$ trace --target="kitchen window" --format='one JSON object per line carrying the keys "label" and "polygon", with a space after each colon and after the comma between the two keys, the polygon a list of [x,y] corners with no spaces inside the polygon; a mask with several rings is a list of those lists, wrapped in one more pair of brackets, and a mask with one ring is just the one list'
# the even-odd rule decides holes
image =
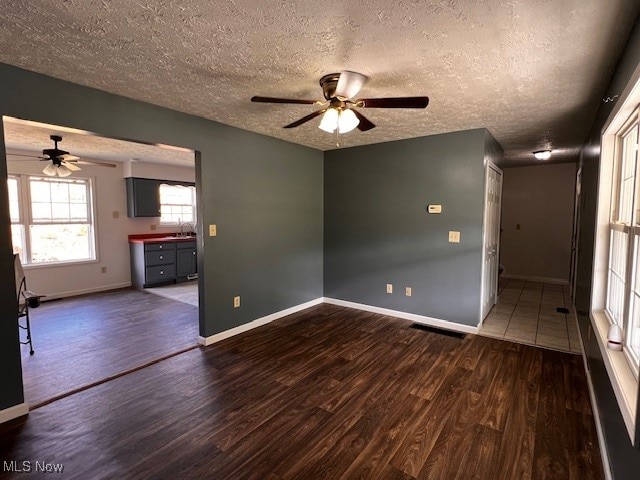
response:
{"label": "kitchen window", "polygon": [[161,184],[159,189],[161,217],[159,222],[164,225],[179,225],[183,223],[187,223],[194,224],[196,218],[195,201],[195,187],[191,186]]}
{"label": "kitchen window", "polygon": [[95,229],[93,219],[93,207],[91,180],[79,178],[67,179],[32,176],[9,176],[9,192],[14,252],[20,252],[22,261],[26,265],[56,264],[82,261],[95,260]]}

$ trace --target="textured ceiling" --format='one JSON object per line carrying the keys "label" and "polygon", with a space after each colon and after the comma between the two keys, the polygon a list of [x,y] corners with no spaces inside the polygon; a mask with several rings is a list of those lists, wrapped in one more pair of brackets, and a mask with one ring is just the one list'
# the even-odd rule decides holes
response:
{"label": "textured ceiling", "polygon": [[[82,158],[108,161],[123,162],[131,160],[144,162],[175,165],[189,167],[194,167],[195,163],[194,153],[185,149],[180,149],[173,147],[163,147],[108,138],[37,123],[9,120],[4,122],[5,143],[9,154],[18,150],[22,153],[28,152],[41,155],[44,148],[53,148],[53,142],[49,139],[50,135],[60,135],[64,139],[58,144],[59,148]],[[14,157],[9,157],[10,160],[18,160]]]}
{"label": "textured ceiling", "polygon": [[348,68],[371,76],[361,95],[368,97],[385,96],[428,95],[432,101],[426,111],[369,109],[365,113],[379,127],[364,133],[357,131],[341,136],[341,146],[346,147],[486,126],[502,145],[510,162],[530,162],[532,150],[549,147],[557,149],[556,160],[573,160],[587,133],[640,6],[638,0],[353,0],[349,1],[235,0],[224,1],[194,0],[177,1],[125,0],[14,0],[3,3],[0,18],[0,61],[17,66],[323,150],[335,148],[335,137],[317,129],[318,119],[296,129],[284,130],[280,127],[312,111],[314,106],[253,104],[249,100],[252,95],[321,98],[318,80],[321,75]]}

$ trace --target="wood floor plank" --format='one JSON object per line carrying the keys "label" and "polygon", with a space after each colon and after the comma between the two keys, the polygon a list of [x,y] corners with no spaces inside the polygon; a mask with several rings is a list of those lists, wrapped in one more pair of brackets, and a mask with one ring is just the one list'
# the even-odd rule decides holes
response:
{"label": "wood floor plank", "polygon": [[[569,355],[472,335],[461,340],[413,329],[408,321],[331,305],[321,305],[207,347],[190,351],[39,408],[26,417],[0,426],[0,460],[44,458],[65,464],[65,478],[194,478],[280,480],[459,478],[466,479],[538,478],[603,479],[598,446],[582,364]],[[15,477],[10,472],[0,472],[0,479]]]}
{"label": "wood floor plank", "polygon": [[567,438],[568,433],[575,434],[575,432],[568,432],[567,428],[566,405],[564,382],[564,369],[560,353],[547,350],[543,352],[542,369],[542,375],[546,388],[541,389],[537,416],[535,445],[533,469],[533,478],[540,479],[569,479]]}

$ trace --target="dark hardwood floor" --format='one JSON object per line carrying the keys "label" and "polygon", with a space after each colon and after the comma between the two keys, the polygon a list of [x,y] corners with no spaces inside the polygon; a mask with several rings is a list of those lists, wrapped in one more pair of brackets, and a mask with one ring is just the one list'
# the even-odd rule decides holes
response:
{"label": "dark hardwood floor", "polygon": [[140,478],[287,479],[523,479],[528,478],[601,479],[603,474],[581,357],[474,335],[456,339],[410,328],[408,321],[323,304],[203,349],[196,349],[39,408],[26,417],[0,427],[0,460],[43,460],[64,465],[64,478]]}
{"label": "dark hardwood floor", "polygon": [[21,346],[26,401],[33,405],[81,387],[143,365],[151,361],[197,344],[198,328],[198,308],[190,305],[132,289],[123,289],[75,297],[44,303],[39,307],[30,311],[35,353],[32,357],[27,346]]}

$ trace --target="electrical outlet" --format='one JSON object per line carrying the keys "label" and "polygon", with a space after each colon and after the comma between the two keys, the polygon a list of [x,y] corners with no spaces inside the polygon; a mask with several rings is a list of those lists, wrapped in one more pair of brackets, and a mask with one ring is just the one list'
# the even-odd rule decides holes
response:
{"label": "electrical outlet", "polygon": [[155,231],[157,229],[157,225],[155,224],[151,224],[150,226],[150,230],[153,231]]}
{"label": "electrical outlet", "polygon": [[103,273],[103,274],[107,272],[107,268],[106,266],[102,266],[101,269],[101,273]]}
{"label": "electrical outlet", "polygon": [[115,219],[119,218],[119,211],[113,211],[112,213],[112,217]]}
{"label": "electrical outlet", "polygon": [[391,284],[387,284],[386,287],[386,293],[391,294],[393,293],[393,285]]}
{"label": "electrical outlet", "polygon": [[239,308],[240,306],[240,296],[235,296],[233,299],[233,307],[235,308]]}
{"label": "electrical outlet", "polygon": [[215,224],[210,224],[209,227],[209,236],[214,237],[212,236],[217,236],[217,228]]}
{"label": "electrical outlet", "polygon": [[460,243],[460,232],[458,231],[449,231],[448,237],[448,241],[451,243]]}
{"label": "electrical outlet", "polygon": [[410,287],[406,287],[405,290],[405,295],[409,297],[413,296],[412,295],[412,288]]}

